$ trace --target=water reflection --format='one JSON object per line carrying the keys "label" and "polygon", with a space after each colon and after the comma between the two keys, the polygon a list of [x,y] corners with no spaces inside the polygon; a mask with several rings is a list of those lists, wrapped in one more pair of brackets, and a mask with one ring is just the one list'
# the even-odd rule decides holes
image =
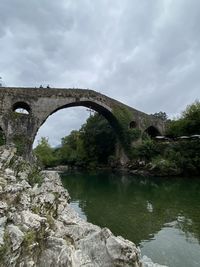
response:
{"label": "water reflection", "polygon": [[[79,213],[82,212],[82,216],[87,216],[87,220],[103,227],[109,227],[115,235],[120,235],[133,241],[142,248],[142,252],[153,259],[154,261],[172,266],[200,266],[195,264],[195,261],[200,262],[200,248],[199,244],[200,238],[200,179],[154,178],[142,178],[110,173],[102,172],[100,173],[81,173],[65,174],[63,177],[63,182],[66,186],[72,198],[72,201],[80,208]],[[185,250],[193,254],[194,262],[189,265],[179,265],[186,253]],[[169,262],[168,255],[172,253],[174,249],[173,257],[174,256],[173,262]],[[177,261],[175,253],[179,256],[179,263]],[[189,261],[186,256],[185,262]]]}
{"label": "water reflection", "polygon": [[183,231],[177,228],[173,228],[173,226],[177,222],[173,222],[167,226],[164,227],[156,234],[154,236],[151,240],[142,241],[140,245],[142,253],[153,259],[153,261],[164,264],[168,266],[179,267],[198,267],[200,262],[200,248],[198,240],[192,236],[189,238],[185,239],[185,235]]}

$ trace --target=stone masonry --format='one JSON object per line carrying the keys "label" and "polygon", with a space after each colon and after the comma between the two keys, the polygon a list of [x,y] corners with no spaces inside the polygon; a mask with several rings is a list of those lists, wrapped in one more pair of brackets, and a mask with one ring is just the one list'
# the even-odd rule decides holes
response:
{"label": "stone masonry", "polygon": [[[144,113],[115,100],[95,91],[86,89],[72,89],[40,88],[22,88],[0,87],[0,129],[5,133],[6,144],[18,143],[23,146],[24,152],[24,157],[29,160],[30,158],[33,143],[36,135],[39,129],[49,116],[59,110],[65,108],[77,106],[84,106],[92,109],[103,115],[111,124],[117,133],[119,128],[117,126],[120,122],[114,111],[118,109],[125,110],[131,115],[127,124],[127,129],[130,127],[138,128],[143,132],[150,128],[154,130],[156,133],[163,134],[165,130],[165,123],[161,120],[151,115],[148,115]],[[26,109],[27,114],[19,114],[14,111],[19,108]]]}

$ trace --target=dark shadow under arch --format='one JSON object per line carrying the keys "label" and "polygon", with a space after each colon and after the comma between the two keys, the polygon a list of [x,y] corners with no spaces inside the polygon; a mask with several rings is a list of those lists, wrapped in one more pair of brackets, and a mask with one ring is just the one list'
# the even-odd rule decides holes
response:
{"label": "dark shadow under arch", "polygon": [[144,132],[145,133],[152,138],[156,137],[157,136],[161,135],[159,131],[156,127],[152,126],[148,127]]}
{"label": "dark shadow under arch", "polygon": [[17,103],[13,104],[12,111],[13,109],[13,112],[25,114],[29,115],[28,114],[30,113],[31,109],[29,105],[25,102],[15,102]]}
{"label": "dark shadow under arch", "polygon": [[132,129],[136,128],[137,126],[137,125],[136,121],[131,121],[129,125],[129,128]]}

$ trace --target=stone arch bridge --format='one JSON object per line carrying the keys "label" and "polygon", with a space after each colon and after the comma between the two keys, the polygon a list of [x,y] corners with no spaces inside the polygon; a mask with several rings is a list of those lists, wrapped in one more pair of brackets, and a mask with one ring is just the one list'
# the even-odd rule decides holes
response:
{"label": "stone arch bridge", "polygon": [[[0,87],[0,130],[4,133],[6,144],[14,144],[20,152],[27,160],[31,160],[32,156],[32,146],[38,130],[50,115],[61,109],[76,106],[84,106],[92,109],[103,115],[109,122],[114,129],[118,137],[119,142],[123,151],[127,151],[128,147],[133,143],[130,137],[139,134],[140,136],[145,132],[152,136],[163,134],[165,131],[165,123],[152,115],[148,115],[124,104],[95,91],[86,89],[71,89],[39,88],[34,88]],[[26,113],[17,113],[18,108],[26,111]]]}

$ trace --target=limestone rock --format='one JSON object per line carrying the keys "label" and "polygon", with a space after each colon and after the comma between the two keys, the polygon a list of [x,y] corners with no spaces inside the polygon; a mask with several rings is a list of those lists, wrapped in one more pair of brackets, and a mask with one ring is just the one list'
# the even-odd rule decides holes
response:
{"label": "limestone rock", "polygon": [[12,246],[12,250],[14,251],[18,249],[23,241],[24,237],[24,233],[19,229],[19,227],[12,224],[13,225],[8,225],[7,229],[11,240]]}
{"label": "limestone rock", "polygon": [[40,228],[42,223],[46,222],[46,218],[33,213],[31,211],[27,210],[28,211],[22,211],[21,213],[21,217],[22,223],[26,225],[27,227],[31,228],[36,229],[36,230]]}
{"label": "limestone rock", "polygon": [[2,217],[1,219],[0,217],[0,246],[3,245],[4,245],[4,239],[5,227],[7,219],[6,217]]}
{"label": "limestone rock", "polygon": [[124,239],[120,237],[116,237],[111,233],[109,229],[105,228],[99,231],[94,233],[90,235],[84,239],[80,240],[78,246],[84,254],[89,255],[89,257],[94,266],[125,266],[123,267],[130,266],[139,266],[139,255],[137,249],[133,247],[133,243]]}
{"label": "limestone rock", "polygon": [[63,187],[58,173],[51,171],[40,173],[43,182],[39,184],[32,184],[35,179],[31,180],[32,187],[29,183],[29,172],[31,172],[31,166],[15,155],[15,151],[13,148],[5,149],[0,149],[0,192],[3,192],[0,204],[0,222],[0,248],[3,253],[0,259],[0,266],[14,267],[33,266],[42,267],[61,266],[82,267],[112,267],[116,266],[133,267],[140,267],[140,252],[133,243],[120,237],[114,236],[109,229],[100,227],[87,222],[78,216],[78,214],[70,207],[69,203],[70,197],[66,189]]}
{"label": "limestone rock", "polygon": [[8,206],[6,202],[0,201],[0,214],[4,214],[5,212],[6,211],[7,211]]}

